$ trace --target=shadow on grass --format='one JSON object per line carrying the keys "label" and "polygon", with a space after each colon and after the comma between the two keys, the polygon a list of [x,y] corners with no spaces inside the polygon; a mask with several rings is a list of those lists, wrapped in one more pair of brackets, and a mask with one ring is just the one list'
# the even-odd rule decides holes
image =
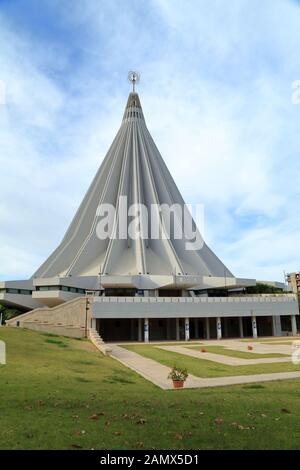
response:
{"label": "shadow on grass", "polygon": [[45,341],[45,342],[50,344],[54,344],[62,348],[66,348],[69,346],[63,342],[63,341],[55,339],[50,338]]}
{"label": "shadow on grass", "polygon": [[122,384],[134,384],[135,382],[136,381],[131,380],[120,375],[113,375],[103,380],[104,383],[108,383],[113,384],[117,383]]}
{"label": "shadow on grass", "polygon": [[249,385],[243,386],[244,389],[265,389],[266,387],[264,385],[260,384],[251,384]]}
{"label": "shadow on grass", "polygon": [[60,338],[58,337],[60,336],[52,333],[43,333],[40,335],[48,337]]}
{"label": "shadow on grass", "polygon": [[95,365],[93,366],[97,365],[97,363],[92,361],[86,360],[80,360],[79,359],[78,364],[83,365]]}
{"label": "shadow on grass", "polygon": [[75,377],[75,381],[82,383],[91,383],[92,381],[87,379],[83,377]]}

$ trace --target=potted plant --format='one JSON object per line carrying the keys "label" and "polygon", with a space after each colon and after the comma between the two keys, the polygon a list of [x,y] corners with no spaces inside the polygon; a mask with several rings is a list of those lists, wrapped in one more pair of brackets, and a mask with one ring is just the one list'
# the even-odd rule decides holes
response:
{"label": "potted plant", "polygon": [[188,376],[188,373],[186,369],[181,369],[174,365],[168,376],[168,379],[170,379],[174,382],[173,383],[174,388],[182,388]]}

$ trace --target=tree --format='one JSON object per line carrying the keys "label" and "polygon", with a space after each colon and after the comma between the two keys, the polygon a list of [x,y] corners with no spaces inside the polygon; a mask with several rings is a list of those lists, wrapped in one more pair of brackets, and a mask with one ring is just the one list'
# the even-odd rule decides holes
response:
{"label": "tree", "polygon": [[262,293],[271,294],[280,294],[285,293],[283,289],[277,287],[262,283],[258,283],[254,286],[251,286],[246,288],[246,293],[251,294],[264,294]]}
{"label": "tree", "polygon": [[2,323],[4,324],[5,321],[10,319],[21,314],[22,312],[17,309],[11,308],[9,308],[1,304],[0,305],[0,318],[2,313]]}

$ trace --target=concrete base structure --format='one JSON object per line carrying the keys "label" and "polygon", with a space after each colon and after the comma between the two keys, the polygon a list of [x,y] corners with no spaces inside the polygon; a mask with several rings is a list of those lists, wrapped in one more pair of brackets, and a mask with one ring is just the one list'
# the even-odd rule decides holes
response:
{"label": "concrete base structure", "polygon": [[[131,336],[127,333],[127,340],[142,340],[146,341],[175,340],[212,339],[271,336],[281,334],[281,316],[291,318],[291,334],[296,332],[296,315],[298,315],[298,302],[293,294],[287,295],[264,295],[232,297],[127,297],[120,298],[116,297],[94,297],[92,310],[95,317],[106,319],[112,332],[118,323],[120,328],[122,319],[133,319],[143,318],[146,324],[144,331],[144,338],[139,337],[137,333]],[[113,336],[100,329],[100,333],[107,341],[126,340],[126,320],[123,320],[124,329],[122,335],[120,330],[119,338],[116,332]]]}
{"label": "concrete base structure", "polygon": [[[240,297],[236,298],[224,297],[206,297],[202,298],[180,297],[98,297],[91,296],[80,297],[52,308],[45,307],[33,310],[7,322],[8,326],[17,326],[69,336],[81,337],[86,336],[88,328],[94,328],[100,335],[104,341],[112,342],[121,341],[181,341],[230,338],[274,336],[282,335],[281,318],[289,319],[285,323],[291,324],[289,334],[297,335],[296,315],[298,315],[298,303],[293,295],[284,296]],[[280,314],[274,315],[276,308]]]}

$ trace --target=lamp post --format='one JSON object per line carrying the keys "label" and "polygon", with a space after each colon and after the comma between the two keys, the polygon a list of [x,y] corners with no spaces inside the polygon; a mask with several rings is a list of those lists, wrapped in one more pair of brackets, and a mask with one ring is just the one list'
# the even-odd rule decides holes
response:
{"label": "lamp post", "polygon": [[85,324],[85,338],[87,338],[87,331],[88,315],[90,302],[88,297],[86,297],[86,307]]}
{"label": "lamp post", "polygon": [[99,296],[102,296],[102,277],[101,279],[102,273],[102,265],[100,265],[99,278]]}
{"label": "lamp post", "polygon": [[287,284],[287,279],[286,272],[287,271],[283,270],[284,284],[284,291],[286,292],[288,291]]}

